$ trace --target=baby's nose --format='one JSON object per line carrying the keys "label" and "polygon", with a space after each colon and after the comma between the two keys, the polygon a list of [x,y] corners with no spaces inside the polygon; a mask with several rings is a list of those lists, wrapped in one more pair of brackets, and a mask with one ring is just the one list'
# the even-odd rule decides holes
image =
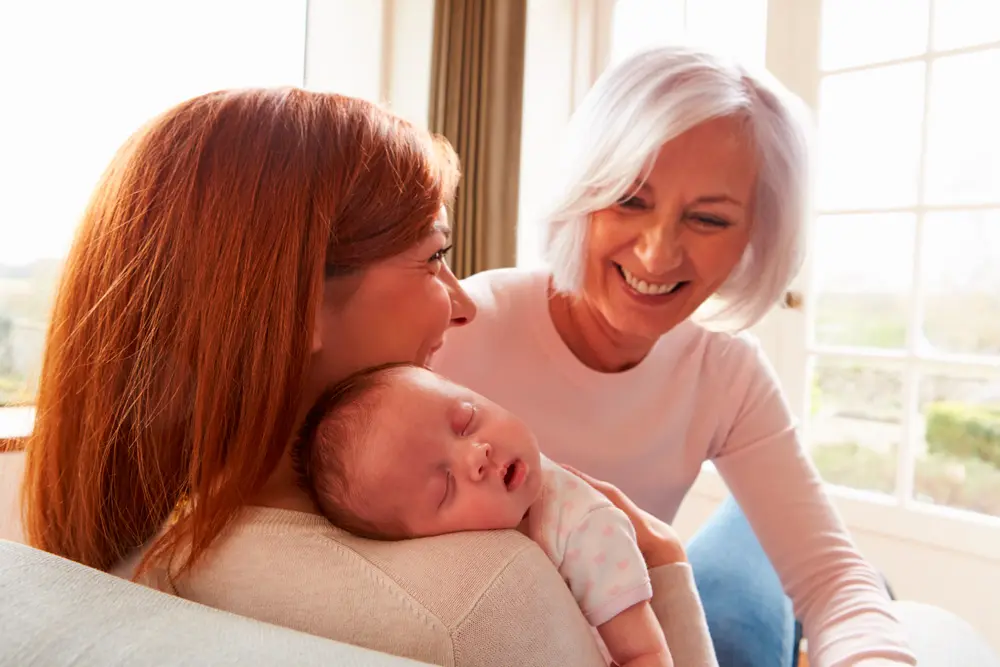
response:
{"label": "baby's nose", "polygon": [[493,467],[492,458],[492,447],[487,443],[477,443],[472,446],[469,456],[469,469],[471,478],[475,481],[479,481],[485,478],[491,471]]}

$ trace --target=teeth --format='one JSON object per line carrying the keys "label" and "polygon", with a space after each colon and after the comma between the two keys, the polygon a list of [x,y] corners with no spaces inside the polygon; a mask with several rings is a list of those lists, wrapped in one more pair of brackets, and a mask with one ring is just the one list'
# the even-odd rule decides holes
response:
{"label": "teeth", "polygon": [[642,294],[653,295],[660,295],[667,294],[673,291],[681,283],[663,284],[648,283],[645,281],[637,278],[623,267],[619,267],[628,284],[634,289]]}

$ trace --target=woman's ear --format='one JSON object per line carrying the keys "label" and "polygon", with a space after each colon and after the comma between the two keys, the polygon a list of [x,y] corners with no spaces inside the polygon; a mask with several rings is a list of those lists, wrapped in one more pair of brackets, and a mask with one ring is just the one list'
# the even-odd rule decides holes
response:
{"label": "woman's ear", "polygon": [[325,279],[323,284],[321,300],[317,308],[312,332],[311,353],[315,354],[323,350],[326,330],[329,326],[331,333],[337,331],[337,323],[342,321],[343,312],[351,298],[359,288],[364,272],[355,272],[346,275]]}

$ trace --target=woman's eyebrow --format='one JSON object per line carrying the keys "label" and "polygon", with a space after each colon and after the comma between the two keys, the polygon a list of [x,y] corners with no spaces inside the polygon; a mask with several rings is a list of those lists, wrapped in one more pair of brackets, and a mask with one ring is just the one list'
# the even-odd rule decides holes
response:
{"label": "woman's eyebrow", "polygon": [[450,240],[452,234],[452,230],[449,224],[445,222],[440,221],[436,221],[432,228],[431,233],[435,233],[435,232],[443,234],[445,236],[446,240]]}
{"label": "woman's eyebrow", "polygon": [[438,233],[442,234],[447,242],[451,240],[452,230],[449,224],[440,220],[436,220],[431,226],[427,228],[421,237],[422,241],[427,239]]}
{"label": "woman's eyebrow", "polygon": [[741,201],[726,194],[714,194],[702,196],[697,198],[694,203],[729,203],[741,207],[744,205]]}

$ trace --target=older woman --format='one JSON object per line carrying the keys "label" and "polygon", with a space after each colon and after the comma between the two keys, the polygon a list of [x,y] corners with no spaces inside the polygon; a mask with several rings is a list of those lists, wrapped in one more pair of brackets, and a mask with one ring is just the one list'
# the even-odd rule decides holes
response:
{"label": "older woman", "polygon": [[[737,510],[716,526],[714,538],[702,542],[734,553],[728,561],[745,572],[721,573],[736,583],[726,586],[709,560],[727,557],[690,550],[695,569],[707,572],[699,580],[720,665],[782,666],[792,663],[792,616],[783,616],[781,593],[752,534],[756,533],[804,627],[813,666],[915,663],[876,571],[856,552],[800,442],[776,378],[757,343],[739,332],[756,322],[779,298],[798,269],[802,253],[808,154],[799,105],[774,82],[704,53],[662,47],[635,55],[605,72],[571,120],[565,169],[552,190],[557,201],[545,221],[548,271],[501,270],[480,274],[463,282],[480,311],[475,323],[449,335],[436,368],[520,414],[536,431],[546,455],[617,486],[648,512],[670,522],[706,460],[713,461],[754,528],[745,530]],[[753,626],[758,607],[770,607],[763,630]],[[728,608],[735,626],[715,617]]]}
{"label": "older woman", "polygon": [[[205,604],[316,634],[445,666],[604,665],[594,637],[560,576],[538,547],[516,532],[456,535],[397,543],[370,542],[336,529],[323,518],[293,473],[289,448],[301,419],[323,388],[361,368],[390,361],[428,362],[448,328],[472,321],[476,310],[444,262],[450,232],[441,214],[459,177],[452,149],[372,104],[340,96],[289,90],[220,91],[182,103],[151,122],[120,150],[90,202],[68,258],[52,317],[41,378],[36,426],[28,444],[23,488],[24,530],[30,544],[87,565],[121,574]],[[652,523],[635,514],[654,589],[653,605],[679,665],[715,665],[690,569],[672,536],[642,529]]]}

